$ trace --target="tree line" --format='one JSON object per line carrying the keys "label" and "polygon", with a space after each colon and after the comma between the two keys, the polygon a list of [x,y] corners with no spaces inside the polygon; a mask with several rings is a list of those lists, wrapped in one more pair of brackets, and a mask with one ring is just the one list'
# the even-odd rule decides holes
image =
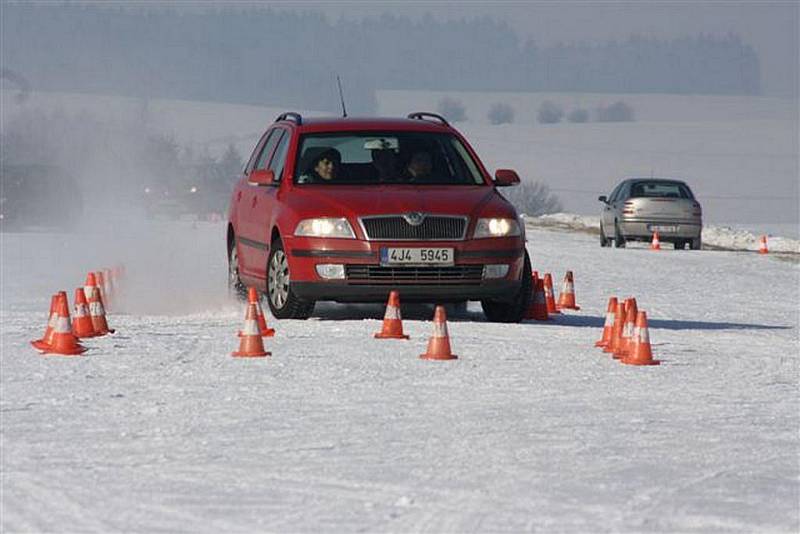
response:
{"label": "tree line", "polygon": [[320,14],[237,7],[182,10],[164,7],[70,4],[4,4],[2,26],[2,65],[21,74],[38,90],[102,92],[147,98],[176,98],[287,106],[309,109],[338,110],[339,102],[334,75],[340,74],[351,112],[374,112],[376,89],[643,93],[760,94],[761,88],[759,60],[754,48],[734,34],[722,36],[698,35],[665,40],[635,35],[621,41],[566,43],[543,47],[532,40],[523,41],[507,24],[488,18],[439,21],[430,16],[417,19],[388,15],[356,21],[342,19],[332,22]]}

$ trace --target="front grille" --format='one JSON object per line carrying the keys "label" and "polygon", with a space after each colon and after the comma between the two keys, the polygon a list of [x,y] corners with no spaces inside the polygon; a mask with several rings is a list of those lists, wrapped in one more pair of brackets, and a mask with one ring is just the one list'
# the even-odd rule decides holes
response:
{"label": "front grille", "polygon": [[420,225],[412,225],[402,216],[381,216],[379,217],[365,217],[361,219],[364,229],[369,240],[463,240],[466,229],[467,221],[466,217],[450,216],[426,216]]}
{"label": "front grille", "polygon": [[389,285],[416,284],[481,284],[483,271],[483,265],[466,265],[442,267],[414,267],[410,266],[396,267],[373,265],[346,265],[346,279],[349,284],[385,284]]}

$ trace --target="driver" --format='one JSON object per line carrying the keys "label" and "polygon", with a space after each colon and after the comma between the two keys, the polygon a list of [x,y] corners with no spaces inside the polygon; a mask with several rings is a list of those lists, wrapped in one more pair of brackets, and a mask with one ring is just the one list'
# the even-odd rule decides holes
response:
{"label": "driver", "polygon": [[318,155],[311,161],[310,170],[299,177],[298,183],[322,183],[329,182],[335,179],[338,175],[341,162],[341,155],[337,149],[329,148]]}
{"label": "driver", "polygon": [[431,155],[427,152],[421,151],[413,154],[405,170],[406,174],[412,181],[430,179],[433,167]]}

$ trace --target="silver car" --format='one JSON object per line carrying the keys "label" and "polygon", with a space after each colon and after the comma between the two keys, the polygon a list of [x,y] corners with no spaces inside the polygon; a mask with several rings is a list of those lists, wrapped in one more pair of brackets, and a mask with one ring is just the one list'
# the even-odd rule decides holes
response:
{"label": "silver car", "polygon": [[651,241],[654,232],[658,231],[660,242],[672,242],[676,249],[683,249],[688,244],[693,251],[701,249],[702,209],[688,185],[681,181],[669,179],[641,178],[625,179],[613,190],[609,197],[600,196],[599,200],[605,204],[601,216],[600,238],[602,247],[608,247],[613,239],[615,247],[624,247],[627,241]]}

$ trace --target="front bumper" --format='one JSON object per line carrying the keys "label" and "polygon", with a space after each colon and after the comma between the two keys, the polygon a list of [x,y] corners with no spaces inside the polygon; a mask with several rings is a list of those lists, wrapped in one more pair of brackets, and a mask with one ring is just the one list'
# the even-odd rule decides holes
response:
{"label": "front bumper", "polygon": [[[392,288],[400,291],[404,301],[428,302],[448,302],[468,300],[511,300],[519,292],[524,259],[524,242],[521,237],[509,238],[471,240],[447,242],[386,242],[309,238],[291,238],[284,241],[289,259],[292,289],[298,297],[309,300],[329,300],[341,302],[384,302]],[[380,264],[380,249],[384,247],[445,247],[454,249],[454,264],[450,266],[386,266]],[[322,279],[315,270],[318,264],[338,264],[344,266],[345,279]],[[502,278],[486,278],[484,265],[508,265],[508,273]]]}

